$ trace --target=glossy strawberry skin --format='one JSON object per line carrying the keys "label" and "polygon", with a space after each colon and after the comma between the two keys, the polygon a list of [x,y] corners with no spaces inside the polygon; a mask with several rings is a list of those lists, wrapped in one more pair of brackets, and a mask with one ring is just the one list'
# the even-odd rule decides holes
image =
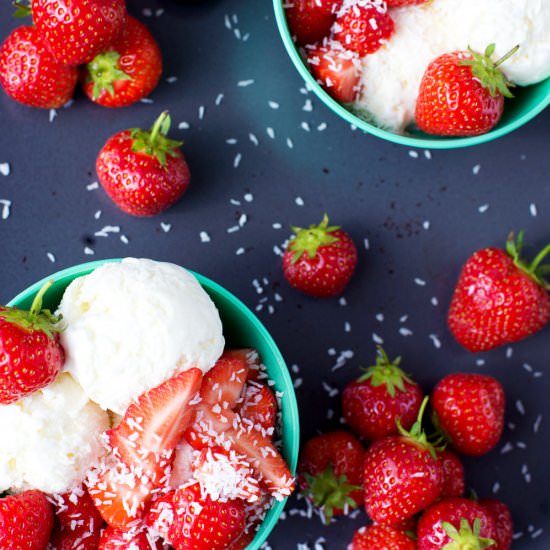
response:
{"label": "glossy strawberry skin", "polygon": [[500,94],[492,95],[472,73],[472,67],[460,65],[461,61],[472,58],[469,53],[457,51],[439,56],[428,67],[421,81],[415,111],[416,124],[423,131],[430,134],[450,136],[473,136],[486,133],[499,122],[504,107],[504,97]]}
{"label": "glossy strawberry skin", "polygon": [[509,550],[511,547],[513,539],[513,522],[511,513],[509,507],[504,503],[496,499],[481,499],[478,503],[487,510],[493,519],[495,524],[495,531],[494,539],[497,543],[492,550]]}
{"label": "glossy strawberry skin", "polygon": [[465,478],[464,467],[460,459],[457,455],[446,449],[437,453],[442,466],[443,472],[443,485],[440,497],[442,499],[450,497],[462,497],[465,489]]}
{"label": "glossy strawberry skin", "polygon": [[389,14],[385,3],[375,5],[368,0],[360,0],[346,9],[339,12],[333,27],[333,37],[347,50],[353,51],[362,57],[378,50],[384,43],[390,39],[394,31],[394,22]]}
{"label": "glossy strawberry skin", "polygon": [[455,338],[463,347],[473,352],[487,351],[502,345],[519,341],[542,329],[550,319],[550,298],[546,290],[532,278],[516,266],[510,256],[503,250],[496,248],[486,248],[476,252],[468,259],[463,267],[455,289],[448,314],[448,325]]}
{"label": "glossy strawberry skin", "polygon": [[367,512],[373,521],[390,525],[397,526],[409,518],[431,505],[440,496],[443,480],[442,464],[432,456],[427,448],[403,436],[388,436],[373,443],[366,452],[364,474],[365,506]]}
{"label": "glossy strawberry skin", "polygon": [[55,59],[44,41],[40,36],[35,27],[23,26],[12,31],[0,48],[0,82],[8,96],[22,104],[33,107],[49,109],[61,107],[71,99],[78,79],[78,73],[76,68],[64,66]]}
{"label": "glossy strawberry skin", "polygon": [[158,44],[145,25],[134,18],[129,16],[120,36],[107,51],[117,52],[120,56],[115,67],[131,78],[115,80],[112,84],[114,93],[104,90],[95,98],[94,91],[94,84],[87,66],[84,67],[81,76],[84,91],[91,100],[105,107],[121,107],[130,105],[149,95],[156,88],[162,72],[162,56]]}
{"label": "glossy strawberry skin", "polygon": [[32,5],[33,20],[40,35],[45,39],[56,59],[62,64],[74,66],[89,62],[97,54],[107,49],[118,37],[121,32],[126,19],[126,9],[124,0],[83,0],[76,2],[69,0],[33,0]]}
{"label": "glossy strawberry skin", "polygon": [[182,151],[176,150],[176,156],[166,156],[166,167],[162,166],[156,157],[140,152],[132,152],[132,140],[130,131],[126,130],[115,135],[108,140],[100,152],[96,162],[96,170],[101,183],[107,193],[119,208],[129,214],[136,216],[153,216],[163,211],[177,201],[187,190],[190,180],[190,172]]}
{"label": "glossy strawberry skin", "polygon": [[421,517],[418,526],[418,550],[439,550],[452,541],[451,537],[446,533],[442,526],[442,522],[447,522],[458,529],[462,518],[466,519],[471,528],[476,518],[480,519],[480,536],[485,538],[494,539],[496,531],[493,519],[484,507],[473,501],[462,498],[450,498],[437,503],[427,509]]}
{"label": "glossy strawberry skin", "polygon": [[361,528],[355,533],[348,550],[416,550],[416,545],[414,541],[402,531],[390,526],[378,524],[373,524]]}
{"label": "glossy strawberry skin", "polygon": [[357,250],[351,238],[345,231],[339,229],[330,234],[337,240],[333,243],[320,246],[314,258],[311,259],[304,253],[297,262],[293,262],[291,243],[283,255],[283,272],[288,282],[295,288],[314,297],[331,297],[341,294],[354,273],[357,262]]}
{"label": "glossy strawberry skin", "polygon": [[436,386],[432,394],[431,400],[434,422],[448,438],[455,450],[463,454],[471,456],[480,456],[488,452],[495,447],[501,436],[504,424],[505,395],[501,384],[493,377],[477,374],[456,373],[444,377]]}
{"label": "glossy strawberry skin", "polygon": [[[51,337],[41,330],[29,330],[13,324],[0,317],[0,404],[7,404],[11,403],[50,384],[56,377],[64,364],[64,352],[59,340],[58,332]],[[0,306],[0,311],[8,309]]]}
{"label": "glossy strawberry skin", "polygon": [[329,35],[331,27],[335,19],[337,11],[342,4],[342,0],[292,0],[285,9],[286,16],[291,35],[293,35],[297,44],[301,46],[318,42]]}
{"label": "glossy strawberry skin", "polygon": [[0,547],[7,550],[44,550],[47,546],[54,522],[54,515],[52,507],[43,493],[36,490],[31,490],[12,496],[8,496],[0,499]]}

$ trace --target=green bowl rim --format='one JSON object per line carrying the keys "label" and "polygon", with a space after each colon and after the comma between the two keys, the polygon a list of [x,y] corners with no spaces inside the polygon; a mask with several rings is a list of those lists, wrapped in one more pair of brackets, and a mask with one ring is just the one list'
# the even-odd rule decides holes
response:
{"label": "green bowl rim", "polygon": [[[292,380],[286,363],[278,347],[272,337],[258,317],[240,299],[220,285],[207,277],[193,271],[187,270],[196,277],[201,285],[219,294],[247,316],[272,351],[276,363],[283,367],[281,373],[285,386],[292,391],[287,392],[287,400],[285,414],[285,418],[289,418],[290,422],[293,427],[288,450],[289,466],[293,475],[295,475],[299,449],[300,431],[299,416],[297,402]],[[83,275],[106,263],[120,262],[123,258],[109,258],[87,262],[60,270],[32,284],[12,298],[6,305],[11,306],[35,293],[50,279],[58,280],[64,278]],[[258,550],[262,544],[267,538],[277,522],[288,499],[276,501],[259,528],[253,541],[247,546],[247,550]]]}
{"label": "green bowl rim", "polygon": [[528,122],[543,110],[550,104],[550,90],[544,100],[516,119],[489,132],[478,136],[461,138],[418,138],[394,133],[377,127],[361,119],[352,113],[331,97],[319,84],[304,64],[292,39],[283,8],[283,0],[273,0],[274,9],[277,26],[287,52],[296,68],[304,80],[322,102],[343,119],[363,131],[385,140],[405,146],[432,149],[451,149],[472,146],[487,142],[507,134]]}

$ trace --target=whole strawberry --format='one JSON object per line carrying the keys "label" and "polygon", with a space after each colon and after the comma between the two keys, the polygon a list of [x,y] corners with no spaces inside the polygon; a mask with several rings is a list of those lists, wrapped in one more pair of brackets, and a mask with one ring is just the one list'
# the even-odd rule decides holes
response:
{"label": "whole strawberry", "polygon": [[495,50],[495,44],[490,44],[483,55],[472,50],[447,53],[436,58],[428,67],[421,81],[415,109],[415,118],[417,126],[425,133],[450,136],[473,136],[485,133],[492,129],[500,120],[504,106],[504,97],[513,97],[509,89],[510,84],[498,67],[516,52],[516,47],[495,63],[490,59]]}
{"label": "whole strawberry", "polygon": [[494,539],[496,543],[493,550],[509,550],[511,547],[513,539],[513,522],[511,513],[509,507],[504,503],[496,499],[481,499],[478,503],[486,509],[494,520],[496,532],[495,531]]}
{"label": "whole strawberry", "polygon": [[99,153],[96,163],[96,169],[100,182],[109,196],[122,211],[135,216],[153,216],[163,211],[177,201],[187,189],[190,181],[190,172],[183,154],[179,148],[182,143],[166,138],[170,125],[170,119],[167,112],[163,112],[149,131],[136,128],[123,131],[109,138]]}
{"label": "whole strawberry", "polygon": [[128,16],[125,26],[120,36],[107,51],[100,53],[89,63],[83,69],[81,78],[86,95],[93,101],[103,106],[110,107],[120,107],[132,104],[149,95],[157,85],[162,71],[162,59],[160,50],[154,38],[145,25],[132,17]]}
{"label": "whole strawberry", "polygon": [[48,281],[36,295],[32,303],[30,311],[25,311],[0,305],[0,370],[3,374],[0,378],[0,404],[9,404],[50,384],[56,378],[64,363],[64,351],[60,343],[57,324],[61,318],[56,317],[48,310],[42,310],[42,299],[48,288],[52,285],[54,281]]}
{"label": "whole strawberry", "polygon": [[30,490],[16,495],[0,498],[0,548],[7,550],[43,550],[47,547],[49,538],[53,527],[54,517],[52,507],[43,493],[36,490]]}
{"label": "whole strawberry", "polygon": [[46,41],[56,59],[61,63],[74,66],[89,62],[99,53],[109,48],[113,42],[117,39],[123,28],[127,14],[124,0],[81,0],[77,2],[70,0],[32,0],[32,16],[38,32]]}
{"label": "whole strawberry", "polygon": [[462,497],[465,489],[465,478],[464,467],[460,459],[457,455],[446,449],[438,452],[438,456],[442,466],[443,474],[443,484],[440,498],[455,497]]}
{"label": "whole strawberry", "polygon": [[448,314],[448,325],[456,340],[467,349],[473,352],[486,351],[502,345],[521,340],[542,329],[550,319],[550,298],[547,291],[549,287],[543,276],[548,270],[548,265],[540,265],[550,251],[550,245],[544,248],[529,265],[520,258],[523,244],[523,232],[519,232],[517,241],[512,234],[508,239],[505,250],[494,248],[485,248],[474,253],[465,263],[455,289]]}
{"label": "whole strawberry", "polygon": [[302,46],[315,43],[322,40],[330,34],[331,27],[336,17],[336,13],[344,0],[294,0],[285,4],[285,13],[290,31],[298,45]]}
{"label": "whole strawberry", "polygon": [[302,492],[314,505],[320,512],[325,523],[330,523],[332,517],[348,513],[351,509],[355,509],[363,503],[363,494],[361,486],[365,454],[365,450],[360,442],[352,435],[344,431],[339,430],[314,437],[306,442],[302,449],[298,469],[299,474],[298,481]]}
{"label": "whole strawberry", "polygon": [[314,297],[331,297],[342,293],[354,273],[357,262],[357,250],[350,236],[338,226],[329,226],[329,221],[326,213],[320,225],[311,225],[306,229],[296,227],[292,228],[295,234],[290,240],[283,256],[283,272],[288,282],[295,288]]}
{"label": "whole strawberry", "polygon": [[423,393],[419,386],[408,377],[399,367],[402,358],[398,357],[391,361],[380,346],[375,366],[367,368],[361,377],[347,385],[342,394],[342,407],[343,415],[347,423],[356,434],[362,438],[374,440],[390,435],[398,433],[397,419],[404,429],[410,429],[416,420],[423,398]]}
{"label": "whole strawberry", "polygon": [[362,57],[368,54],[373,53],[383,46],[390,38],[394,31],[394,22],[388,12],[386,2],[373,0],[355,0],[344,5],[338,13],[332,29],[334,38],[347,50],[353,51]]}
{"label": "whole strawberry", "polygon": [[16,101],[32,107],[43,108],[57,108],[62,106],[71,99],[78,79],[77,69],[65,66],[56,61],[46,44],[39,34],[35,27],[23,26],[15,29],[6,39],[0,48],[0,82],[6,94]]}
{"label": "whole strawberry", "polygon": [[364,473],[365,509],[374,522],[397,526],[429,506],[439,498],[442,489],[443,479],[442,467],[435,450],[429,442],[421,426],[421,421],[428,398],[425,398],[419,413],[418,420],[408,433],[400,428],[400,435],[392,435],[375,441],[366,452]]}
{"label": "whole strawberry", "polygon": [[390,526],[378,524],[374,524],[361,528],[355,532],[351,543],[348,547],[348,550],[416,550],[416,545],[414,540],[402,531]]}
{"label": "whole strawberry", "polygon": [[432,417],[433,422],[448,439],[454,448],[460,453],[471,456],[480,456],[492,450],[500,439],[503,429],[505,400],[504,391],[501,384],[494,378],[486,375],[476,374],[456,373],[444,377],[436,386],[431,397]]}
{"label": "whole strawberry", "polygon": [[496,531],[494,522],[491,516],[485,508],[476,502],[462,498],[450,498],[433,505],[421,516],[418,526],[418,550],[439,550],[446,548],[481,550],[488,547],[497,549],[494,544]]}

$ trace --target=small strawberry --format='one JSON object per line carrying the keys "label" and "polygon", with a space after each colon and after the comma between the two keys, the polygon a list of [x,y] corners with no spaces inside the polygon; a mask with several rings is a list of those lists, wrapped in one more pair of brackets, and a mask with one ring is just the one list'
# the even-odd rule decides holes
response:
{"label": "small strawberry", "polygon": [[109,526],[102,532],[100,541],[97,550],[160,550],[164,547],[160,540],[156,540],[144,530],[138,530],[132,529],[128,530],[115,528]]}
{"label": "small strawberry", "polygon": [[320,41],[329,35],[331,27],[336,17],[336,13],[342,4],[343,0],[294,0],[285,4],[285,12],[290,31],[298,45],[302,46]]}
{"label": "small strawberry", "polygon": [[445,376],[436,386],[431,397],[432,419],[434,423],[458,452],[471,456],[480,456],[492,450],[500,439],[503,429],[505,400],[504,391],[501,384],[494,378],[486,375],[458,373]]}
{"label": "small strawberry", "polygon": [[323,45],[315,45],[307,48],[307,62],[312,73],[327,93],[336,100],[342,103],[349,103],[353,102],[358,92],[360,81],[359,57],[353,52],[347,51],[340,47],[334,47]]}
{"label": "small strawberry", "polygon": [[245,527],[245,513],[243,500],[230,500],[226,502],[214,501],[208,496],[202,494],[198,483],[184,488],[176,490],[173,495],[174,516],[168,532],[168,540],[175,550],[187,550],[191,548],[195,550],[224,550],[240,537]]}
{"label": "small strawberry", "polygon": [[39,34],[35,27],[27,26],[22,26],[12,31],[0,48],[0,82],[6,94],[16,101],[29,106],[48,109],[61,107],[71,99],[78,79],[78,73],[76,68],[64,66],[55,60],[48,47]]}
{"label": "small strawberry", "polygon": [[449,498],[435,504],[426,510],[420,519],[418,526],[418,550],[435,550],[459,548],[481,550],[488,547],[495,548],[495,536],[496,532],[494,522],[487,510],[479,504],[470,500],[462,498]]}
{"label": "small strawberry", "polygon": [[170,117],[164,111],[155,122],[150,132],[136,128],[120,132],[108,139],[99,154],[96,163],[96,168],[99,179],[106,192],[119,208],[129,214],[137,216],[153,216],[163,211],[174,203],[182,196],[189,186],[190,176],[189,168],[179,147],[182,143],[166,138],[170,125]]}
{"label": "small strawberry", "polygon": [[362,481],[365,454],[365,450],[360,442],[352,435],[344,431],[333,431],[314,437],[306,442],[302,449],[298,469],[299,474],[298,481],[302,492],[314,505],[319,511],[325,523],[330,523],[333,516],[347,514],[351,509],[355,509],[363,503],[363,497],[361,485]]}
{"label": "small strawberry", "polygon": [[83,68],[81,78],[86,95],[93,101],[105,107],[120,107],[132,104],[149,95],[157,86],[162,70],[162,59],[160,50],[155,40],[145,25],[129,16],[120,37],[106,50],[101,52]]}
{"label": "small strawberry", "polygon": [[271,435],[275,426],[278,407],[276,399],[273,393],[267,385],[251,381],[245,385],[242,397],[242,402],[238,405],[236,409],[243,422],[250,422],[256,429],[263,430],[266,434]]}
{"label": "small strawberry", "polygon": [[415,109],[415,118],[417,126],[425,133],[450,136],[473,136],[485,133],[492,129],[500,120],[504,106],[504,97],[513,97],[509,89],[510,84],[498,67],[516,52],[517,46],[495,63],[490,59],[495,50],[495,44],[490,44],[483,55],[474,51],[457,51],[441,55],[431,62],[423,76],[420,86]]}
{"label": "small strawberry", "polygon": [[460,459],[457,455],[446,449],[438,452],[438,456],[442,466],[443,472],[443,485],[440,497],[442,499],[450,497],[462,497],[465,489],[465,480],[464,467]]}
{"label": "small strawberry", "polygon": [[32,16],[38,32],[47,42],[53,54],[60,63],[74,66],[89,62],[94,56],[108,48],[117,39],[123,28],[127,14],[124,0],[80,0],[76,2],[69,0],[32,0]]}
{"label": "small strawberry", "polygon": [[52,507],[43,493],[36,490],[29,490],[16,495],[0,498],[0,548],[8,550],[44,550],[47,546],[54,522],[54,516]]}
{"label": "small strawberry", "polygon": [[337,15],[335,22],[332,28],[333,36],[347,50],[353,51],[362,57],[376,51],[389,40],[394,31],[394,24],[393,20],[388,12],[386,2],[377,0],[357,0],[344,5]]}
{"label": "small strawberry", "polygon": [[511,513],[509,507],[501,501],[494,499],[481,499],[478,503],[486,509],[494,520],[496,531],[494,537],[496,544],[493,550],[509,550],[511,547],[513,539],[513,522]]}
{"label": "small strawberry", "polygon": [[383,349],[379,347],[375,366],[369,367],[361,377],[347,385],[342,394],[342,405],[343,415],[348,425],[359,437],[371,440],[375,440],[390,435],[398,433],[397,418],[402,427],[407,430],[411,428],[417,417],[423,398],[423,393],[419,386],[404,373],[399,367],[401,357],[390,361]]}
{"label": "small strawberry", "polygon": [[390,526],[378,524],[371,524],[356,531],[354,535],[351,543],[348,547],[348,550],[416,550],[416,545],[414,540],[402,531]]}
{"label": "small strawberry", "polygon": [[431,446],[421,426],[422,415],[429,398],[425,398],[419,413],[418,419],[409,432],[400,428],[400,435],[387,436],[374,442],[366,452],[364,474],[365,508],[370,517],[376,522],[396,526],[429,506],[439,498],[443,482],[443,473],[441,463],[437,458],[435,449]]}
{"label": "small strawberry", "polygon": [[64,351],[60,343],[58,322],[61,318],[52,315],[50,311],[42,308],[42,298],[54,281],[48,281],[38,292],[35,296],[29,312],[10,307],[0,306],[0,371],[2,375],[0,379],[0,404],[9,404],[50,384],[56,378],[64,363]]}
{"label": "small strawberry", "polygon": [[465,263],[455,289],[448,314],[448,325],[456,340],[471,352],[487,351],[496,347],[523,339],[542,329],[550,319],[550,298],[547,291],[550,287],[544,278],[550,268],[548,264],[540,265],[550,251],[550,245],[546,246],[529,265],[520,258],[523,241],[523,232],[520,232],[516,241],[512,233],[507,240],[506,251],[496,248],[485,248],[474,253]]}
{"label": "small strawberry", "polygon": [[329,221],[326,213],[320,225],[311,225],[306,229],[296,227],[292,228],[295,233],[289,242],[283,256],[283,272],[288,282],[295,288],[314,297],[331,297],[342,293],[354,273],[357,262],[357,250],[350,236],[338,226],[329,226]]}

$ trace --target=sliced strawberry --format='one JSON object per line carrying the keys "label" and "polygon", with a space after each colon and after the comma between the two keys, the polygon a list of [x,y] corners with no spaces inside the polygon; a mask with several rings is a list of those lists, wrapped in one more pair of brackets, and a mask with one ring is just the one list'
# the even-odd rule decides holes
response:
{"label": "sliced strawberry", "polygon": [[307,44],[311,44],[321,40],[330,34],[331,27],[336,17],[336,13],[342,4],[342,0],[292,0],[294,1],[285,3],[285,12],[290,31],[298,45],[303,46]]}
{"label": "sliced strawberry", "polygon": [[248,366],[248,371],[247,380],[253,380],[257,381],[261,378],[266,378],[265,367],[261,364],[258,351],[253,348],[237,348],[235,349],[226,349],[223,354],[223,357],[234,359],[242,359]]}
{"label": "sliced strawberry", "polygon": [[233,408],[239,398],[248,374],[248,363],[243,357],[228,357],[224,354],[218,360],[212,368],[205,374],[200,391],[200,395],[203,402],[213,405],[218,404],[223,408]]}
{"label": "sliced strawberry", "polygon": [[154,537],[146,531],[133,529],[121,529],[108,526],[102,533],[99,545],[98,550],[161,550],[163,546],[162,542]]}
{"label": "sliced strawberry", "polygon": [[185,438],[182,438],[175,449],[171,472],[168,482],[168,486],[174,489],[188,482],[193,477],[193,463],[197,455],[195,448],[188,443]]}
{"label": "sliced strawberry", "polygon": [[253,382],[248,382],[243,393],[243,399],[236,409],[244,423],[250,422],[253,427],[263,431],[268,435],[272,435],[275,425],[277,410],[277,402],[273,393],[266,385]]}
{"label": "sliced strawberry", "polygon": [[142,394],[137,401],[129,406],[120,425],[108,432],[109,442],[115,453],[131,469],[141,470],[157,485],[166,473],[166,467],[170,462],[173,450],[192,419],[194,409],[188,405],[199,392],[202,374],[199,369],[193,368],[176,375],[158,386]]}
{"label": "sliced strawberry", "polygon": [[153,535],[157,535],[166,541],[168,540],[170,527],[174,520],[175,514],[174,495],[176,490],[172,490],[154,500],[149,510],[145,519],[145,523],[148,529]]}
{"label": "sliced strawberry", "polygon": [[349,103],[355,100],[358,90],[360,81],[359,58],[354,52],[342,49],[338,44],[334,47],[323,45],[315,45],[307,49],[308,55],[307,60],[312,73],[328,94],[336,100],[343,103]]}

